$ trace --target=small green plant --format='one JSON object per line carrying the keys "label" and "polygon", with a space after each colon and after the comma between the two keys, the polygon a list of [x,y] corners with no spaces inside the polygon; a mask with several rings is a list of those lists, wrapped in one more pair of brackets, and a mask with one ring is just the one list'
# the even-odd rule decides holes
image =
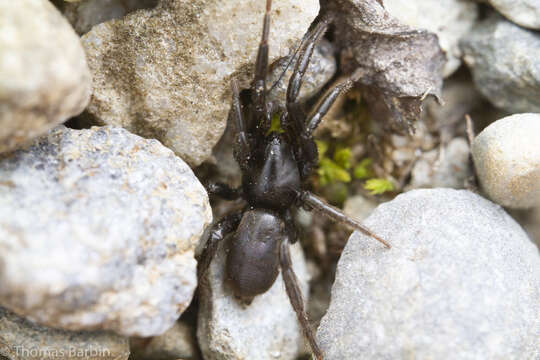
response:
{"label": "small green plant", "polygon": [[361,180],[369,178],[374,176],[373,170],[372,170],[371,166],[373,162],[374,161],[370,158],[366,158],[360,161],[360,163],[354,167],[353,172],[354,177]]}
{"label": "small green plant", "polygon": [[390,180],[379,178],[374,178],[367,180],[363,187],[367,190],[369,190],[371,195],[377,195],[382,194],[388,191],[393,191],[395,188],[393,184]]}
{"label": "small green plant", "polygon": [[316,173],[319,175],[319,181],[322,186],[324,186],[338,182],[342,182],[346,183],[351,181],[351,176],[348,170],[350,167],[350,161],[351,153],[349,148],[342,148],[335,151],[334,154],[333,159],[326,156],[329,147],[327,143],[323,141],[317,140],[316,141],[319,157],[319,166]]}

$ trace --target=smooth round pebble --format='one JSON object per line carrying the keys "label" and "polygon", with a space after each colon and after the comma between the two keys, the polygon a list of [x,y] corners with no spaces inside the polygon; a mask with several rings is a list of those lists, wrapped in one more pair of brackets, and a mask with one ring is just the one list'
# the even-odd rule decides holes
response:
{"label": "smooth round pebble", "polygon": [[326,360],[368,359],[372,360],[405,359],[538,359],[540,355],[540,258],[538,250],[518,224],[499,206],[469,191],[449,189],[425,189],[407,192],[379,206],[365,222],[368,227],[391,243],[393,248],[387,249],[371,238],[356,232],[350,238],[339,260],[329,308],[316,334]]}
{"label": "smooth round pebble", "polygon": [[190,302],[196,287],[196,264],[194,250],[205,227],[213,219],[206,191],[185,163],[157,141],[143,139],[120,128],[108,127],[74,130],[59,126],[25,150],[16,151],[9,157],[0,158],[0,305],[43,325],[72,330],[99,329],[112,330],[127,336],[152,336],[161,334],[171,327]]}
{"label": "smooth round pebble", "polygon": [[530,113],[509,116],[494,122],[484,129],[473,141],[472,151],[476,172],[482,188],[489,198],[501,205],[514,208],[526,208],[540,204],[540,114]]}

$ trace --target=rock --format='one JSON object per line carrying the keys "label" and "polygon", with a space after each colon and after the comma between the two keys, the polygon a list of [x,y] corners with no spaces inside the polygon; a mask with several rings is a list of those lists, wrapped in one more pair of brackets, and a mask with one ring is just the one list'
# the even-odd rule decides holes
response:
{"label": "rock", "polygon": [[540,147],[538,143],[538,134],[540,134],[540,114],[517,114],[503,118],[493,123],[486,128],[473,140],[472,154],[477,174],[482,188],[492,200],[504,206],[516,208],[525,208],[540,204]]}
{"label": "rock", "polygon": [[538,60],[540,56],[540,33],[524,29],[508,21],[497,15],[493,14],[485,20],[477,24],[473,29],[461,42],[461,47],[465,55],[464,59],[471,70],[477,89],[496,106],[513,113],[528,112],[540,112],[540,64]]}
{"label": "rock", "polygon": [[[465,124],[465,114],[477,115],[473,111],[481,111],[486,114],[487,110],[486,101],[480,93],[475,87],[471,77],[467,74],[460,73],[445,80],[442,91],[443,104],[438,103],[432,99],[427,101],[423,118],[430,132],[441,132],[450,130]],[[455,134],[451,134],[450,138],[454,138]],[[473,116],[474,121],[477,121],[476,116]]]}
{"label": "rock", "polygon": [[161,334],[171,327],[190,302],[196,286],[196,265],[194,249],[206,224],[211,221],[211,212],[206,192],[185,163],[157,141],[142,139],[120,128],[107,127],[73,131],[62,126],[53,130],[25,151],[18,151],[0,162],[0,289],[0,305],[43,325],[71,330],[92,329],[107,329],[128,336],[151,336]]}
{"label": "rock", "polygon": [[73,2],[64,6],[64,14],[70,22],[77,33],[82,34],[87,33],[93,26],[112,19],[120,19],[128,13],[140,9],[144,9],[153,7],[157,5],[157,0],[82,0],[84,1]]}
{"label": "rock", "polygon": [[0,307],[0,358],[5,355],[8,360],[45,360],[62,359],[113,360],[127,360],[130,352],[127,339],[110,332],[73,332],[49,328],[35,324],[14,314],[6,309]]}
{"label": "rock", "polygon": [[[218,253],[212,263],[205,280],[200,286],[199,311],[197,335],[204,359],[208,360],[221,359],[257,359],[261,360],[290,359],[296,359],[297,354],[302,348],[303,336],[298,321],[290,303],[280,274],[273,285],[266,293],[256,296],[251,304],[246,306],[237,301],[231,291],[225,283],[225,251],[224,246],[220,246]],[[308,293],[308,279],[307,270],[301,248],[298,243],[291,247],[291,256],[294,270],[299,280],[305,301]]]}
{"label": "rock", "polygon": [[524,27],[534,29],[540,29],[540,2],[537,0],[487,0],[500,13],[513,22]]}
{"label": "rock", "polygon": [[[333,46],[327,41],[323,39],[319,43],[315,48],[311,60],[303,80],[302,87],[298,97],[300,101],[306,100],[320,91],[325,84],[335,75],[337,68]],[[286,92],[290,77],[294,71],[294,61],[288,68],[285,74],[281,80],[267,98],[271,101],[279,101],[284,105],[286,101]],[[267,83],[269,88],[278,80],[290,61],[292,54],[282,58],[274,64],[267,79]]]}
{"label": "rock", "polygon": [[83,1],[66,4],[64,8],[64,14],[70,22],[77,33],[84,34],[91,30],[92,26],[114,19],[119,19],[129,13],[139,9],[146,9],[151,8],[157,5],[158,0],[83,0]]}
{"label": "rock", "polygon": [[461,65],[461,52],[458,46],[458,42],[463,36],[469,32],[475,22],[478,15],[477,3],[460,0],[419,0],[413,1],[391,0],[384,0],[384,7],[390,15],[395,17],[403,23],[412,27],[427,30],[437,34],[441,48],[443,49],[446,55],[447,61],[443,69],[444,78],[450,76]]}
{"label": "rock", "polygon": [[343,211],[346,215],[353,217],[360,221],[364,221],[378,205],[376,202],[361,195],[357,195],[346,199],[344,204]]}
{"label": "rock", "polygon": [[17,1],[1,1],[0,6],[0,23],[2,28],[0,38],[0,104],[0,152],[7,152],[19,148],[35,138],[45,133],[50,129],[82,111],[89,102],[91,83],[91,77],[79,39],[69,24],[53,5],[47,0],[19,0]]}
{"label": "rock", "polygon": [[333,288],[330,307],[318,330],[318,339],[327,359],[396,359],[412,357],[422,359],[537,359],[540,322],[540,257],[538,251],[517,223],[498,206],[468,191],[448,189],[412,190],[378,207],[364,224],[391,243],[393,249],[387,250],[375,241],[356,232],[352,235],[341,255]]}
{"label": "rock", "polygon": [[194,360],[199,359],[197,345],[195,337],[195,329],[188,325],[186,322],[178,321],[168,330],[163,334],[150,339],[142,338],[130,338],[130,347],[132,352],[131,357],[135,360],[173,360],[177,359]]}
{"label": "rock", "polygon": [[[156,138],[193,166],[197,165],[210,156],[212,148],[223,133],[231,100],[230,82],[231,78],[238,78],[242,87],[247,87],[251,79],[262,28],[263,13],[265,4],[258,0],[249,0],[239,7],[236,0],[218,1],[197,0],[191,1],[162,0],[154,9],[136,11],[119,20],[112,20],[96,26],[82,38],[94,80],[94,91],[88,111],[103,123],[121,126],[144,137]],[[303,1],[300,7],[295,0],[276,2],[273,7],[270,34],[270,62],[280,58],[280,50],[292,47],[303,35],[318,12],[319,6],[316,0]]]}
{"label": "rock", "polygon": [[411,176],[411,180],[407,190],[418,188],[435,188],[439,187],[460,189],[464,187],[466,179],[470,176],[469,161],[469,145],[465,139],[458,137],[453,139],[445,146],[441,149],[436,149],[422,153],[412,169]]}

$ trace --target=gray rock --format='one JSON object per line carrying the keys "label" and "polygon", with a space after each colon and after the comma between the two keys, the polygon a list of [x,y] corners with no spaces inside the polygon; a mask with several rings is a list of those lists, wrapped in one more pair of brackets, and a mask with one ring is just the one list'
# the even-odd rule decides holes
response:
{"label": "gray rock", "polygon": [[[210,156],[212,148],[218,141],[224,130],[230,103],[230,78],[238,78],[242,87],[247,87],[251,79],[262,27],[264,3],[258,0],[249,0],[239,7],[236,0],[218,1],[199,0],[193,1],[162,0],[155,9],[134,12],[119,20],[112,20],[96,26],[82,38],[94,79],[94,91],[88,111],[103,123],[121,126],[144,137],[156,138],[192,165],[197,165]],[[275,2],[272,13],[272,26],[270,32],[270,62],[281,57],[280,51],[289,49],[301,38],[318,12],[319,6],[316,0],[303,1],[300,7],[295,0]]]}
{"label": "gray rock", "polygon": [[119,128],[107,127],[84,130],[71,130],[62,126],[53,130],[25,151],[18,151],[0,162],[0,304],[19,314],[44,325],[72,330],[89,329],[110,329],[127,336],[151,336],[161,334],[171,327],[190,302],[196,286],[196,265],[194,249],[206,224],[211,221],[211,212],[206,192],[185,163],[157,141],[143,139]]}
{"label": "gray rock", "polygon": [[0,6],[0,21],[2,35],[0,41],[0,152],[11,151],[24,145],[33,139],[45,133],[50,129],[82,111],[88,103],[90,95],[91,79],[85,56],[78,37],[65,19],[48,0],[20,0],[16,1],[1,1]]}
{"label": "gray rock", "polygon": [[5,356],[9,360],[35,360],[72,359],[103,360],[123,360],[128,358],[130,352],[127,339],[110,332],[74,332],[49,328],[35,324],[14,314],[0,306],[0,357]]}
{"label": "gray rock", "polygon": [[376,201],[367,198],[361,195],[355,195],[357,196],[350,197],[346,199],[343,208],[344,213],[350,216],[355,218],[359,221],[364,221],[378,205]]}
{"label": "gray rock", "polygon": [[461,47],[465,55],[464,59],[471,70],[477,89],[496,106],[513,113],[526,112],[540,112],[540,54],[540,33],[524,29],[493,13],[487,19],[476,25],[473,29],[461,42]]}
{"label": "gray rock", "polygon": [[64,14],[70,22],[77,33],[83,34],[89,31],[93,26],[112,19],[117,19],[121,18],[130,12],[140,9],[151,8],[157,4],[157,0],[83,0],[64,5]]}
{"label": "gray rock", "polygon": [[431,188],[444,187],[460,189],[464,187],[465,181],[471,174],[469,166],[469,146],[466,140],[458,137],[451,140],[448,144],[441,148],[422,153],[417,161],[416,161],[411,173],[411,180],[408,186],[408,190],[418,188]]}
{"label": "gray rock", "polygon": [[504,206],[516,208],[525,208],[540,204],[540,148],[539,144],[540,124],[540,114],[527,113],[529,114],[517,114],[503,118],[493,123],[486,128],[474,139],[472,153],[477,174],[482,188],[492,200]]}
{"label": "gray rock", "polygon": [[[223,359],[256,359],[260,360],[295,359],[298,353],[302,348],[303,336],[295,314],[289,301],[280,273],[273,286],[265,293],[255,297],[252,303],[246,307],[237,301],[225,282],[225,246],[220,246],[218,253],[212,263],[205,280],[200,286],[200,298],[197,337],[205,360]],[[298,243],[291,247],[291,256],[294,270],[300,282],[305,301],[308,293],[308,274],[301,248]]]}
{"label": "gray rock", "polygon": [[[334,51],[333,46],[327,41],[323,39],[315,48],[305,76],[304,76],[301,90],[299,94],[299,100],[304,100],[316,94],[334,75],[337,69],[336,60],[333,53]],[[281,80],[275,87],[268,98],[271,101],[279,101],[284,104],[286,100],[286,92],[290,77],[294,69],[294,62],[288,68]],[[270,87],[274,82],[278,80],[290,61],[292,54],[282,58],[273,65],[271,72],[267,78],[267,86]]]}
{"label": "gray rock", "polygon": [[540,29],[540,1],[536,0],[488,0],[489,3],[508,19],[521,26],[533,29]]}
{"label": "gray rock", "polygon": [[446,77],[450,76],[461,64],[461,51],[458,46],[459,41],[472,27],[478,15],[477,5],[473,2],[460,0],[415,0],[411,1],[393,0],[384,0],[384,6],[388,13],[401,21],[401,22],[414,28],[424,29],[437,34],[441,48],[445,51],[446,55],[447,61],[443,69],[443,75]]}
{"label": "gray rock", "polygon": [[400,195],[395,199],[378,207],[365,222],[366,226],[392,243],[392,249],[387,250],[375,241],[356,232],[352,235],[341,255],[333,288],[330,307],[318,330],[318,339],[327,359],[397,359],[414,357],[420,359],[537,359],[539,354],[540,324],[540,256],[538,251],[518,224],[498,206],[469,191],[448,189],[416,190]]}
{"label": "gray rock", "polygon": [[168,330],[163,334],[150,339],[142,338],[130,338],[131,358],[135,360],[174,360],[178,359],[191,360],[195,360],[199,359],[197,345],[195,335],[195,329],[183,321],[178,321]]}

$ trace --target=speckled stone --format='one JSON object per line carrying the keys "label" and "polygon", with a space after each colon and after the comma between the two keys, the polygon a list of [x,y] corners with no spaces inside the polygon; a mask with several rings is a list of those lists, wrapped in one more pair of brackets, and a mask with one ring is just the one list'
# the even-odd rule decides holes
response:
{"label": "speckled stone", "polygon": [[46,133],[50,129],[82,111],[89,102],[91,87],[91,77],[84,53],[77,35],[63,16],[48,0],[0,1],[0,152],[7,152],[23,146],[35,138]]}
{"label": "speckled stone", "polygon": [[[211,155],[212,149],[224,131],[231,101],[230,80],[237,77],[242,87],[247,87],[251,81],[258,45],[260,40],[265,2],[258,0],[244,1],[240,7],[236,0],[213,1],[209,0],[178,1],[174,0],[161,0],[157,7],[132,13],[119,20],[112,20],[94,27],[82,39],[94,80],[93,93],[88,111],[103,123],[121,126],[143,137],[156,138],[193,166],[199,164]],[[273,7],[270,34],[270,63],[288,54],[288,50],[302,37],[319,11],[319,4],[317,0],[302,1],[301,7],[295,0],[275,1]]]}
{"label": "speckled stone", "polygon": [[154,336],[162,333],[171,327],[191,300],[196,286],[196,263],[193,253],[204,228],[213,219],[206,192],[187,165],[156,140],[145,140],[120,128],[108,127],[74,131],[60,126],[25,150],[20,150],[0,160],[0,305],[43,325],[71,330],[92,329],[105,329],[129,336]]}
{"label": "speckled stone", "polygon": [[4,308],[0,307],[0,357],[5,356],[9,360],[47,360],[64,359],[109,360],[127,360],[130,352],[127,338],[122,337],[111,332],[74,332],[49,328],[35,324],[18,316]]}
{"label": "speckled stone", "polygon": [[194,360],[200,359],[199,352],[195,336],[195,328],[184,321],[178,321],[168,330],[162,335],[150,338],[130,338],[131,359],[136,360],[173,360],[177,359]]}
{"label": "speckled stone", "polygon": [[459,43],[464,55],[463,59],[470,69],[477,89],[494,105],[511,113],[540,112],[540,54],[540,33],[522,28],[510,22],[496,14],[491,14],[484,20],[478,23]]}
{"label": "speckled stone", "polygon": [[[237,301],[225,281],[225,248],[223,243],[216,257],[213,261],[207,274],[207,280],[201,284],[197,335],[204,359],[209,360],[227,359],[290,360],[295,359],[302,349],[303,337],[298,321],[287,296],[280,272],[272,287],[265,293],[255,297],[250,305],[246,306]],[[307,269],[300,245],[298,243],[291,247],[291,257],[293,264],[293,268],[300,282],[300,286],[305,300],[308,293],[308,276]]]}
{"label": "speckled stone", "polygon": [[326,360],[381,359],[538,359],[540,354],[540,254],[523,230],[501,207],[469,191],[448,189],[413,190],[379,206],[365,222],[367,226],[392,244],[390,251],[372,239],[355,232],[348,241],[339,261],[329,309],[322,321],[317,335]]}
{"label": "speckled stone", "polygon": [[504,206],[516,208],[525,208],[540,205],[540,114],[526,113],[512,115],[496,121],[483,130],[473,141],[472,153],[478,178],[486,194],[494,201]]}
{"label": "speckled stone", "polygon": [[527,28],[536,29],[540,29],[540,1],[536,0],[488,0],[489,3],[499,12],[514,23]]}
{"label": "speckled stone", "polygon": [[446,56],[446,63],[443,69],[443,73],[444,77],[448,77],[457,70],[461,63],[462,53],[458,46],[459,40],[470,31],[478,15],[478,5],[472,1],[454,0],[411,0],[407,1],[397,0],[384,0],[384,8],[393,16],[400,20],[401,22],[414,28],[429,30],[437,35],[441,47],[444,51]]}

